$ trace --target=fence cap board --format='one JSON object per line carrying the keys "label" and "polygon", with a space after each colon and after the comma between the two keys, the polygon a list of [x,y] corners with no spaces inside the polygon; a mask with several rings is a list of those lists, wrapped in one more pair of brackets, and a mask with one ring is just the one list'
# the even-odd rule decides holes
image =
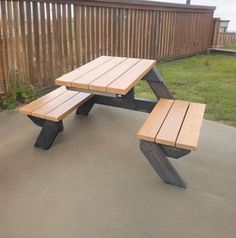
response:
{"label": "fence cap board", "polygon": [[[215,10],[216,8],[215,6],[211,6],[193,5],[186,4],[172,3],[167,3],[155,1],[139,0],[131,0],[133,1],[127,0],[92,0],[92,2],[100,2],[117,3],[133,5],[137,5],[152,6],[164,7],[168,7],[173,8],[171,7],[177,8],[194,9],[200,9]],[[76,1],[80,1],[82,0],[78,0]]]}
{"label": "fence cap board", "polygon": [[[133,1],[127,0],[25,0],[23,1],[38,2],[56,3],[63,4],[71,4],[78,5],[93,6],[114,7],[127,8],[131,8],[151,10],[159,10],[157,9],[169,11],[173,10],[186,11],[190,12],[192,11],[196,12],[197,11],[204,11],[202,12],[210,11],[212,12],[217,8],[214,6],[190,5],[189,4],[169,3],[141,0],[131,0]],[[19,0],[22,1],[24,0]]]}

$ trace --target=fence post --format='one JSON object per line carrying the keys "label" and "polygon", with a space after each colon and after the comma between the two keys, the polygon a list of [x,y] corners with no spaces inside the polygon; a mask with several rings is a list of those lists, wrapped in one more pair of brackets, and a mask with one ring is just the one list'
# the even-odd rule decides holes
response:
{"label": "fence post", "polygon": [[3,62],[3,40],[0,36],[0,94],[4,94],[6,93],[5,82]]}
{"label": "fence post", "polygon": [[212,46],[213,48],[218,46],[219,45],[220,29],[220,18],[214,18],[213,21],[213,31],[212,42]]}

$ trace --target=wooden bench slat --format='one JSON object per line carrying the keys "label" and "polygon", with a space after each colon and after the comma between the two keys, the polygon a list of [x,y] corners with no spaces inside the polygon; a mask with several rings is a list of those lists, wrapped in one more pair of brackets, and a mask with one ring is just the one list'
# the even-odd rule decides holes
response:
{"label": "wooden bench slat", "polygon": [[171,146],[175,146],[175,145],[179,131],[180,131],[181,127],[183,121],[189,105],[189,102],[177,100],[175,100],[159,132],[156,137],[156,143],[164,144],[167,145]]}
{"label": "wooden bench slat", "polygon": [[161,126],[165,119],[174,101],[175,100],[164,99],[160,99],[157,104],[154,108],[151,113],[147,118],[139,131],[137,135],[138,138],[141,139],[154,142],[157,135],[161,127]]}
{"label": "wooden bench slat", "polygon": [[89,89],[92,90],[104,92],[108,91],[107,90],[107,86],[110,84],[123,74],[137,63],[142,59],[130,58],[128,58],[128,59],[124,61],[118,65],[110,71],[100,77],[91,83],[89,85]]}
{"label": "wooden bench slat", "polygon": [[190,103],[188,110],[188,111],[185,118],[176,142],[176,147],[189,150],[196,150],[198,143],[200,132],[201,127],[204,115],[205,108],[206,106],[205,104],[195,103]]}
{"label": "wooden bench slat", "polygon": [[120,94],[124,95],[128,93],[138,82],[144,76],[155,66],[156,62],[155,60],[145,60],[143,59],[140,61],[129,70],[122,75],[109,85],[108,84],[107,91],[109,93]]}
{"label": "wooden bench slat", "polygon": [[92,70],[105,63],[114,58],[110,56],[102,56],[98,58],[97,58],[94,60],[68,73],[55,80],[55,82],[58,86],[59,85],[71,86],[71,83],[84,75]]}
{"label": "wooden bench slat", "polygon": [[74,110],[92,97],[93,97],[93,94],[81,92],[75,95],[71,98],[51,111],[45,115],[45,119],[55,121],[59,121],[63,119],[68,115]]}
{"label": "wooden bench slat", "polygon": [[118,65],[123,61],[127,59],[128,58],[120,57],[114,57],[114,58],[96,68],[92,70],[86,74],[76,80],[71,83],[72,87],[78,87],[84,89],[89,89],[89,84],[94,81],[101,76]]}
{"label": "wooden bench slat", "polygon": [[74,96],[80,92],[72,91],[67,90],[67,91],[54,99],[45,104],[34,111],[32,112],[32,116],[38,117],[41,118],[45,118],[45,115],[60,105]]}
{"label": "wooden bench slat", "polygon": [[44,105],[50,101],[54,99],[62,94],[66,92],[66,87],[62,86],[47,94],[26,105],[20,108],[19,111],[23,114],[28,115],[32,115],[32,112],[39,108],[40,107]]}

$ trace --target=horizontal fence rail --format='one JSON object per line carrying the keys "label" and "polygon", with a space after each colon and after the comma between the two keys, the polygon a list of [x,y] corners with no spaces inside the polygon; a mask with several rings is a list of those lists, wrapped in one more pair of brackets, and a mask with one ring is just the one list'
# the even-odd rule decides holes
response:
{"label": "horizontal fence rail", "polygon": [[211,45],[213,30],[213,16],[214,8],[210,7],[190,6],[176,4],[150,3],[139,1],[130,3],[126,1],[64,1],[60,0],[48,1],[14,1],[0,0],[0,93],[8,93],[11,82],[18,82],[23,85],[31,84],[37,87],[53,85],[55,79],[65,73],[101,55],[132,57],[154,59],[158,61],[192,54],[205,51]]}

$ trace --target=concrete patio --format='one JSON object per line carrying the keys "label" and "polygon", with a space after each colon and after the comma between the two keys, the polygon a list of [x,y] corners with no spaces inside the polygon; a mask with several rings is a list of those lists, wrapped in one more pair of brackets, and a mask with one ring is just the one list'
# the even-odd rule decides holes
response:
{"label": "concrete patio", "polygon": [[204,120],[198,151],[178,160],[171,160],[187,183],[187,190],[164,184],[149,164],[139,149],[139,142],[136,138],[136,133],[144,120],[147,114],[138,112],[100,106],[95,106],[88,117],[77,117],[73,114],[64,121],[65,130],[57,139],[53,147],[48,152],[32,147],[40,130],[28,119],[15,111],[0,113],[0,237],[7,238],[125,238],[184,238],[202,237],[213,238],[236,238],[236,128]]}

